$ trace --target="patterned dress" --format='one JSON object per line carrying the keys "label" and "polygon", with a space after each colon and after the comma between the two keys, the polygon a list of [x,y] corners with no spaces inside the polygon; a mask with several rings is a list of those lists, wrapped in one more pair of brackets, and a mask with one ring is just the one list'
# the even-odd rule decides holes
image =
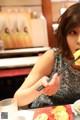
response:
{"label": "patterned dress", "polygon": [[[75,69],[70,66],[67,70],[64,71],[63,76],[61,82],[61,84],[56,94],[52,95],[53,96],[48,96],[43,94],[41,95],[35,100],[30,104],[30,108],[34,108],[46,106],[57,105],[66,104],[70,104],[77,100],[78,99],[80,99],[80,71],[79,71]],[[67,60],[64,58],[63,58],[61,54],[60,54],[56,56],[55,59],[55,63],[53,68],[51,74],[52,75],[56,72],[60,70],[61,68],[67,64]]]}

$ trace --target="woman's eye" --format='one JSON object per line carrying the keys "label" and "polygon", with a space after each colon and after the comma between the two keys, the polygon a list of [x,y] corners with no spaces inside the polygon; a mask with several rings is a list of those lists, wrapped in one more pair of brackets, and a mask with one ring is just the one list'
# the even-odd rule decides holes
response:
{"label": "woman's eye", "polygon": [[78,33],[76,31],[72,31],[68,33],[74,35]]}

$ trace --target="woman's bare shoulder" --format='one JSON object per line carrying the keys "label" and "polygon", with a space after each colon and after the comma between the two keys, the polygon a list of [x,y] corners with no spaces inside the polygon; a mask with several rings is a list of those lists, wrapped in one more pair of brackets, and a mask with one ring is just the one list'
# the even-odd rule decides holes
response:
{"label": "woman's bare shoulder", "polygon": [[54,62],[54,52],[51,48],[50,50],[46,51],[39,59],[35,65],[34,68],[35,69],[38,71],[42,71],[44,73],[42,74],[46,73],[44,74],[48,73],[47,74],[50,72],[51,72]]}
{"label": "woman's bare shoulder", "polygon": [[50,49],[44,53],[43,56],[44,57],[48,57],[53,59],[54,57],[54,50],[52,49]]}

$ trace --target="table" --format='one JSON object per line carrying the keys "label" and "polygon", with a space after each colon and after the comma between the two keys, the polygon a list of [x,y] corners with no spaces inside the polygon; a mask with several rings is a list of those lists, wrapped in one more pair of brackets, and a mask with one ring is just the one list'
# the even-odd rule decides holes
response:
{"label": "table", "polygon": [[[25,118],[21,120],[28,120],[26,119],[32,120],[34,115],[34,113],[36,109],[28,109],[26,110],[19,110],[18,113],[18,117],[20,117],[20,116]],[[80,120],[80,116],[78,115],[76,116],[74,116],[74,120]],[[22,119],[17,119],[20,120]],[[29,115],[30,113],[30,117]],[[37,109],[38,109],[38,108],[37,107]]]}
{"label": "table", "polygon": [[78,116],[80,115],[76,116],[75,115],[74,120],[80,120],[80,116]]}

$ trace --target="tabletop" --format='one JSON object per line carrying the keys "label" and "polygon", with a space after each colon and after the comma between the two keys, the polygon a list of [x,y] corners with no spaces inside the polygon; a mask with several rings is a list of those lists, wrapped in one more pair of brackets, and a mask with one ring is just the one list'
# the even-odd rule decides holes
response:
{"label": "tabletop", "polygon": [[[38,107],[37,109],[33,109],[21,110],[18,111],[18,120],[33,120],[33,117],[36,110],[38,110]],[[72,111],[74,118],[73,120],[80,120],[80,115],[76,115],[78,114],[74,115],[74,111],[72,110]],[[72,108],[72,106],[70,107]],[[29,114],[30,114],[30,115],[29,116]]]}

